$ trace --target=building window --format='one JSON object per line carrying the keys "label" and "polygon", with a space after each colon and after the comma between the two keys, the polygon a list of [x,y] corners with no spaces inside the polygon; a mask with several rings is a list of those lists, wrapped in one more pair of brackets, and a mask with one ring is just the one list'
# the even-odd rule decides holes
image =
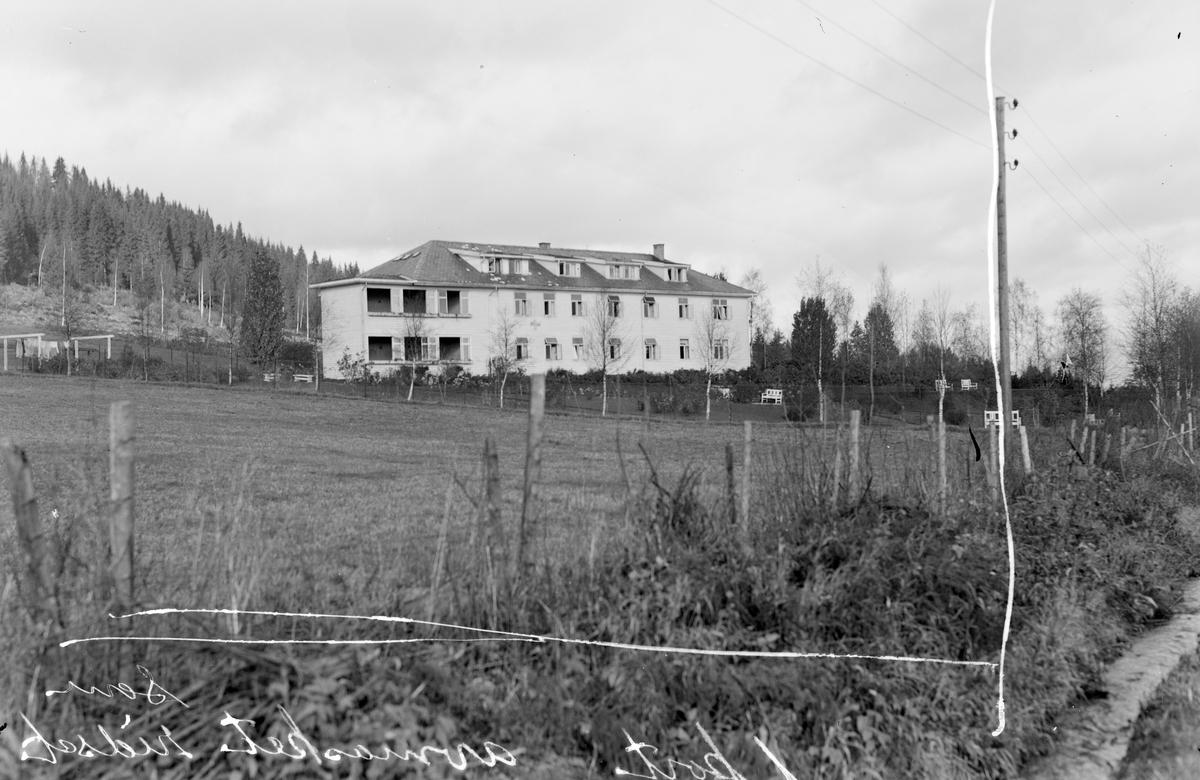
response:
{"label": "building window", "polygon": [[525,259],[515,259],[511,261],[514,269],[512,272],[516,274],[526,275],[529,274],[529,261]]}
{"label": "building window", "polygon": [[406,314],[423,314],[427,313],[427,298],[425,290],[415,290],[405,289],[402,294],[403,306],[403,312]]}
{"label": "building window", "polygon": [[404,337],[404,346],[405,360],[411,362],[432,362],[439,353],[438,341],[436,337]]}
{"label": "building window", "polygon": [[576,317],[581,317],[585,315],[585,307],[582,295],[580,294],[571,294],[571,316]]}
{"label": "building window", "polygon": [[683,338],[685,339],[680,339],[679,350],[681,360],[690,360],[690,346],[689,339]]}
{"label": "building window", "polygon": [[717,320],[729,320],[728,299],[713,299],[712,306],[713,318]]}
{"label": "building window", "polygon": [[547,338],[545,341],[545,352],[546,360],[551,361],[556,361],[561,360],[560,346],[556,338]]}
{"label": "building window", "polygon": [[658,360],[658,351],[656,339],[652,338],[647,338],[644,343],[645,353],[645,358],[648,360]]}
{"label": "building window", "polygon": [[650,296],[645,296],[643,299],[643,316],[646,318],[658,318],[658,308],[654,297]]}
{"label": "building window", "polygon": [[366,288],[367,302],[367,309],[368,313],[391,313],[391,288]]}
{"label": "building window", "polygon": [[442,337],[438,339],[438,354],[440,360],[450,362],[470,362],[470,347],[468,338],[450,337]]}
{"label": "building window", "polygon": [[634,279],[638,278],[637,267],[635,266],[626,265],[622,267],[622,276],[626,279]]}
{"label": "building window", "polygon": [[515,314],[519,316],[528,316],[528,303],[526,293],[522,292],[518,292],[514,294],[515,304]]}
{"label": "building window", "polygon": [[516,352],[516,360],[523,360],[529,358],[529,351],[528,338],[521,337],[516,339],[515,354]]}
{"label": "building window", "polygon": [[467,297],[466,292],[454,290],[438,290],[438,310],[439,314],[448,315],[463,315],[467,314]]}
{"label": "building window", "polygon": [[679,318],[684,319],[691,319],[689,298],[678,298],[678,308]]}
{"label": "building window", "polygon": [[572,342],[575,360],[582,360],[584,356],[583,337],[573,337]]}
{"label": "building window", "polygon": [[621,266],[617,265],[609,265],[609,278],[614,279],[619,279],[621,275]]}
{"label": "building window", "polygon": [[713,343],[713,358],[718,361],[726,360],[730,357],[729,343],[729,339],[716,339]]}
{"label": "building window", "polygon": [[608,346],[609,360],[618,360],[621,356],[621,339],[612,338],[614,339],[609,339]]}
{"label": "building window", "polygon": [[607,301],[608,316],[616,318],[621,316],[621,304],[619,296],[615,295],[609,295]]}
{"label": "building window", "polygon": [[576,277],[580,276],[580,264],[575,262],[559,262],[558,266],[559,270],[558,272],[560,276],[569,277]]}
{"label": "building window", "polygon": [[685,281],[684,269],[680,268],[667,268],[667,280],[670,281],[681,282]]}
{"label": "building window", "polygon": [[543,315],[549,317],[555,316],[555,293],[545,293],[543,296]]}
{"label": "building window", "polygon": [[389,362],[393,360],[393,356],[392,341],[391,337],[368,337],[368,360],[374,362]]}

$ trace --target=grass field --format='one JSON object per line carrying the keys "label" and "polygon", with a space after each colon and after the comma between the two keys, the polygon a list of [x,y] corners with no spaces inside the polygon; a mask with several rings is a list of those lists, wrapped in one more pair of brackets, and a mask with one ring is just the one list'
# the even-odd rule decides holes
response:
{"label": "grass field", "polygon": [[[427,615],[433,561],[448,557],[435,607],[439,619],[594,640],[718,649],[802,649],[996,661],[1003,612],[1004,524],[990,504],[964,432],[953,433],[948,449],[952,495],[947,516],[932,515],[933,442],[926,429],[878,426],[863,433],[863,496],[832,502],[835,429],[756,425],[749,536],[739,539],[727,522],[726,443],[733,444],[736,484],[741,485],[742,425],[548,414],[528,580],[498,601],[480,550],[480,463],[485,435],[496,439],[503,482],[505,524],[511,533],[519,513],[526,421],[523,412],[262,391],[41,376],[0,376],[0,433],[27,449],[42,510],[64,548],[59,578],[75,635],[112,630],[103,618],[108,404],[132,400],[137,436],[137,595],[144,604],[315,612]],[[521,746],[542,763],[570,755],[574,772],[612,774],[629,728],[676,754],[700,757],[706,750],[693,725],[703,723],[750,778],[773,772],[752,736],[784,755],[798,776],[1013,777],[1023,758],[1040,750],[1056,710],[1085,695],[1088,679],[1152,613],[1144,611],[1145,593],[1164,603],[1198,550],[1172,528],[1170,490],[1135,475],[1079,477],[1067,469],[1052,431],[1037,431],[1033,443],[1040,477],[1011,481],[1020,585],[1015,616],[1009,730],[1001,741],[991,739],[994,676],[982,671],[844,661],[742,662],[661,658],[601,649],[456,644],[452,633],[418,649],[279,650],[146,645],[138,657],[212,708],[238,706],[278,728],[271,704],[284,702],[306,728],[339,741],[391,739],[398,718],[410,740],[494,739]],[[82,714],[27,695],[33,674],[102,683],[114,676],[119,653],[37,652],[9,597],[18,565],[11,503],[0,504],[0,548],[6,568],[0,638],[30,659],[10,669],[5,698],[65,728]],[[221,637],[430,638],[410,629],[206,618],[139,622],[150,634]],[[226,777],[231,768],[214,760],[177,777]],[[278,765],[250,762],[236,770],[273,777]],[[438,541],[448,494],[451,500],[446,545]],[[0,742],[15,756],[12,730]]]}

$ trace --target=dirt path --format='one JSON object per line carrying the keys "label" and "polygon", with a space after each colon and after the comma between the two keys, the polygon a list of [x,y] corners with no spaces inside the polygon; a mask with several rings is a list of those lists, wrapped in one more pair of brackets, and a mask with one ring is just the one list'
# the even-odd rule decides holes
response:
{"label": "dirt path", "polygon": [[[1061,726],[1065,735],[1056,752],[1024,774],[1030,780],[1113,778],[1117,776],[1133,778],[1200,778],[1200,703],[1189,685],[1189,679],[1200,693],[1200,664],[1195,663],[1200,627],[1200,580],[1189,583],[1170,623],[1153,630],[1137,640],[1127,653],[1104,672],[1104,685],[1110,697],[1068,714]],[[1169,710],[1175,717],[1159,724],[1150,705],[1162,685],[1160,696],[1176,702],[1182,696],[1189,706]],[[1181,521],[1200,535],[1200,507],[1181,508]],[[1136,732],[1139,738],[1128,762],[1124,762]]]}

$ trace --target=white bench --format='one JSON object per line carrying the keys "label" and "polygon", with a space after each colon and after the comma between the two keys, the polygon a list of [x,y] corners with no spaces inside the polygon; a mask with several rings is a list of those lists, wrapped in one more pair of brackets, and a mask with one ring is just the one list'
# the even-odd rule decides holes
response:
{"label": "white bench", "polygon": [[945,391],[949,389],[949,384],[947,380],[941,379],[937,379],[935,382],[935,388],[939,393]]}
{"label": "white bench", "polygon": [[979,385],[977,383],[969,379],[961,379],[961,389],[964,391],[970,391],[976,389]]}
{"label": "white bench", "polygon": [[263,373],[263,382],[272,382],[276,381],[276,373]]}
{"label": "white bench", "polygon": [[783,389],[767,389],[761,395],[760,403],[771,403],[778,404],[783,402]]}
{"label": "white bench", "polygon": [[292,381],[297,382],[312,383],[314,380],[314,375],[310,374],[295,374]]}
{"label": "white bench", "polygon": [[[991,426],[999,427],[1001,415],[1000,411],[984,411],[984,427]],[[1014,428],[1019,428],[1021,424],[1019,411],[1013,409],[1011,422]]]}

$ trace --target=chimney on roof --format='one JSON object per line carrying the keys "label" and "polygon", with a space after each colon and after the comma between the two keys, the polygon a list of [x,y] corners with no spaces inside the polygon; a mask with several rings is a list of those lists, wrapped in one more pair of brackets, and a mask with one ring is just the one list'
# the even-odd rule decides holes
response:
{"label": "chimney on roof", "polygon": [[547,249],[551,248],[551,246],[550,242],[540,242],[539,244],[539,248],[543,249]]}
{"label": "chimney on roof", "polygon": [[653,253],[654,257],[660,260],[665,260],[665,244],[653,244]]}

